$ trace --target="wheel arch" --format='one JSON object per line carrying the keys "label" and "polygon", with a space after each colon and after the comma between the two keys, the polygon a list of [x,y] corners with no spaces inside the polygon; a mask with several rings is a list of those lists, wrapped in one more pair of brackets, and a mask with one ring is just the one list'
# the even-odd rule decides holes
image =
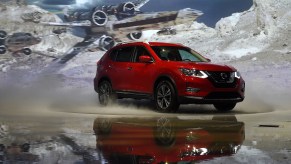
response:
{"label": "wheel arch", "polygon": [[[178,94],[178,93],[177,89],[176,84],[173,78],[168,75],[160,75],[155,81],[153,87],[153,93],[155,93],[156,88],[159,83],[160,82],[164,80],[166,80],[170,82],[170,84],[171,82],[173,86],[177,94]],[[154,97],[154,94],[153,95]]]}
{"label": "wheel arch", "polygon": [[[101,77],[98,81],[97,85],[94,87],[98,88],[102,81],[108,81],[112,86],[112,83],[109,77],[105,76]],[[96,90],[97,92],[98,94],[98,89]]]}

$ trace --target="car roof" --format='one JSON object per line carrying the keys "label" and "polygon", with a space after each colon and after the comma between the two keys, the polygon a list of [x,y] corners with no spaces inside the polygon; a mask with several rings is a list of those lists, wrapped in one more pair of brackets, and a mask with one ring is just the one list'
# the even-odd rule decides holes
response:
{"label": "car roof", "polygon": [[146,44],[150,46],[170,46],[181,47],[185,47],[184,45],[176,43],[159,42],[158,42],[132,42],[128,43],[124,43],[120,44],[117,46],[116,47],[130,46],[139,45],[144,45]]}
{"label": "car roof", "polygon": [[178,43],[174,43],[160,42],[149,42],[149,45],[154,46],[172,46],[185,47],[184,45]]}

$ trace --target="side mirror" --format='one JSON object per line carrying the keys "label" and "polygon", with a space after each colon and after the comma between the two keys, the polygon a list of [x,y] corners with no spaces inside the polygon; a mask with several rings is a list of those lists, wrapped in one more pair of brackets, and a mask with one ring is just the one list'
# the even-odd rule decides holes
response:
{"label": "side mirror", "polygon": [[139,61],[143,63],[152,63],[153,61],[151,57],[149,56],[139,56]]}

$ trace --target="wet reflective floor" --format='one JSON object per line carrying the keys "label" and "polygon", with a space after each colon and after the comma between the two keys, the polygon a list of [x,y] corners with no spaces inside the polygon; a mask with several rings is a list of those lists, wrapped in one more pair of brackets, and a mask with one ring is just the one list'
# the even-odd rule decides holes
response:
{"label": "wet reflective floor", "polygon": [[139,116],[123,117],[106,115],[98,115],[91,123],[82,121],[84,119],[74,117],[61,119],[52,117],[34,118],[28,118],[14,117],[13,121],[7,117],[5,121],[2,117],[0,121],[8,123],[1,126],[1,136],[2,144],[0,149],[2,162],[22,162],[53,163],[57,161],[61,162],[98,163],[167,163],[186,162],[208,160],[218,157],[235,155],[238,152],[244,141],[245,137],[245,130],[244,123],[237,120],[236,116],[215,116],[208,118],[200,118],[192,119],[180,117],[143,117]]}
{"label": "wet reflective floor", "polygon": [[158,113],[152,109],[149,101],[142,101],[122,100],[109,107],[100,107],[91,94],[84,94],[81,102],[74,99],[66,100],[56,97],[53,102],[48,102],[33,96],[34,103],[25,103],[17,104],[5,100],[6,104],[1,103],[0,118],[0,163],[90,163],[123,163],[138,163],[142,164],[155,163],[289,163],[291,156],[291,115],[289,110],[281,109],[256,102],[256,106],[252,106],[250,101],[246,104],[239,104],[234,111],[226,113],[219,113],[212,106],[198,105],[183,105],[177,113]]}

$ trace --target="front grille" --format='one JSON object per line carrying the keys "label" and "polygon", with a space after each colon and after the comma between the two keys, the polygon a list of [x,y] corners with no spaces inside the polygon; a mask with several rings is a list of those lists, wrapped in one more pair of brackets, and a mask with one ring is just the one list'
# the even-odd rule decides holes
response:
{"label": "front grille", "polygon": [[242,97],[238,94],[240,93],[234,92],[213,92],[209,94],[204,98],[207,99],[233,99],[240,98]]}
{"label": "front grille", "polygon": [[224,72],[210,71],[206,71],[208,78],[212,83],[215,87],[220,88],[235,88],[236,86],[237,79],[235,77],[235,72]]}

